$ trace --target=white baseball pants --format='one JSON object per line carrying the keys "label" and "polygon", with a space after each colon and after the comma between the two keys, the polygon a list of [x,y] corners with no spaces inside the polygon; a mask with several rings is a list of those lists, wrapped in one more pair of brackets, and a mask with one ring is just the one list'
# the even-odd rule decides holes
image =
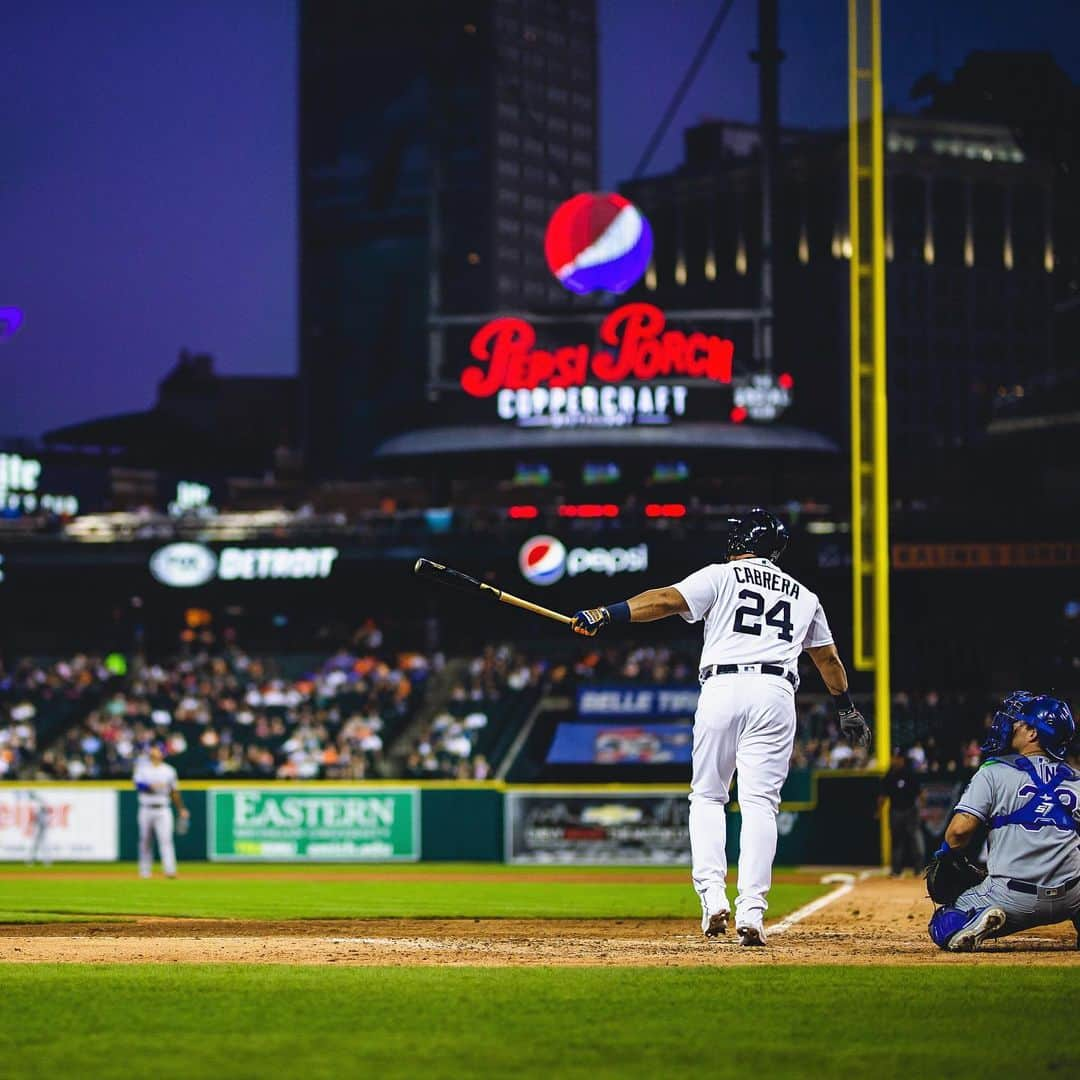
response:
{"label": "white baseball pants", "polygon": [[139,872],[142,877],[151,877],[153,857],[152,837],[156,835],[160,860],[165,873],[170,875],[176,873],[176,860],[173,834],[174,828],[172,808],[168,806],[159,808],[155,807],[140,806],[138,810],[139,848]]}
{"label": "white baseball pants", "polygon": [[693,884],[708,912],[726,909],[726,810],[733,773],[738,772],[738,802],[742,815],[735,925],[760,923],[766,910],[777,841],[776,821],[781,789],[787,777],[796,728],[794,689],[783,677],[757,674],[733,674],[712,676],[703,685],[695,718],[689,826],[691,843]]}

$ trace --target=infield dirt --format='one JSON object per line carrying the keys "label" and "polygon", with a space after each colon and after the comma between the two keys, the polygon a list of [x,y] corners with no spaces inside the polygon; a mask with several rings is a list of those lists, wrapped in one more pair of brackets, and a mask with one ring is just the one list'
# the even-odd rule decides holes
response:
{"label": "infield dirt", "polygon": [[665,919],[583,920],[535,919],[336,919],[287,921],[139,918],[121,922],[90,922],[0,926],[0,960],[18,962],[122,963],[126,962],[320,964],[380,966],[453,965],[488,966],[725,966],[737,964],[848,964],[871,965],[952,964],[1080,965],[1071,924],[1043,928],[986,944],[980,952],[968,955],[945,954],[932,946],[925,930],[931,909],[922,881],[869,878],[809,917],[770,935],[767,949],[741,949],[734,935],[706,941],[695,923]]}

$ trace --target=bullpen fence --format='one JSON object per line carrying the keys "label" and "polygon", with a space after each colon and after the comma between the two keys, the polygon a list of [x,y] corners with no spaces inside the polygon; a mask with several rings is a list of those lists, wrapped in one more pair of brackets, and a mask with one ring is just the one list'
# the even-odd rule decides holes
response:
{"label": "bullpen fence", "polygon": [[[612,785],[578,786],[432,783],[408,785],[378,783],[192,783],[183,785],[183,798],[191,814],[189,831],[175,837],[179,860],[273,862],[502,861],[519,863],[685,865],[689,862],[687,790],[669,787]],[[0,788],[0,861],[135,860],[138,842],[136,793],[126,785],[92,782],[76,786],[38,783]],[[785,864],[873,865],[881,862],[880,831],[873,814],[880,780],[872,774],[793,774],[781,806],[777,860]],[[736,802],[729,810],[729,855],[737,859],[739,816]]]}

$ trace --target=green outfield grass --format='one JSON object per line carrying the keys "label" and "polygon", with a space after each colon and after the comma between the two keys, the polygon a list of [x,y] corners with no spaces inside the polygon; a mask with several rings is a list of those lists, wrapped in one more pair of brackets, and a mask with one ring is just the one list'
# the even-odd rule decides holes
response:
{"label": "green outfield grass", "polygon": [[[197,864],[186,867],[178,879],[139,880],[132,865],[67,864],[44,870],[10,866],[0,870],[0,922],[37,922],[72,917],[116,917],[146,915],[263,919],[389,917],[617,918],[699,918],[700,908],[686,872],[664,868],[599,868],[502,866],[498,864],[436,864],[379,866],[327,865],[322,866]],[[804,884],[777,884],[770,895],[770,918],[780,917],[826,891],[809,876]],[[612,880],[630,874],[641,879],[630,882]],[[558,879],[573,874],[573,882]]]}
{"label": "green outfield grass", "polygon": [[[1071,1075],[1080,1065],[1073,1029],[1079,997],[1069,971],[982,968],[918,968],[763,967],[728,969],[433,969],[198,966],[0,966],[3,996],[0,1054],[4,1075],[15,1077],[207,1077],[457,1077],[478,1075],[528,1077],[770,1077],[979,1078],[994,1075]],[[1010,1022],[1017,1001],[1038,1001],[1038,1023]]]}

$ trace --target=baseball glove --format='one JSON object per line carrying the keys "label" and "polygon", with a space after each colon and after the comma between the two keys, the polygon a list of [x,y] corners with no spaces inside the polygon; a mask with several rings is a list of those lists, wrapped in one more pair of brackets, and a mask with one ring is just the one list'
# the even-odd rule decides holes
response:
{"label": "baseball glove", "polygon": [[929,896],[936,904],[949,906],[953,905],[959,896],[968,889],[981,883],[987,876],[986,870],[959,851],[939,851],[935,852],[929,864],[924,872]]}

